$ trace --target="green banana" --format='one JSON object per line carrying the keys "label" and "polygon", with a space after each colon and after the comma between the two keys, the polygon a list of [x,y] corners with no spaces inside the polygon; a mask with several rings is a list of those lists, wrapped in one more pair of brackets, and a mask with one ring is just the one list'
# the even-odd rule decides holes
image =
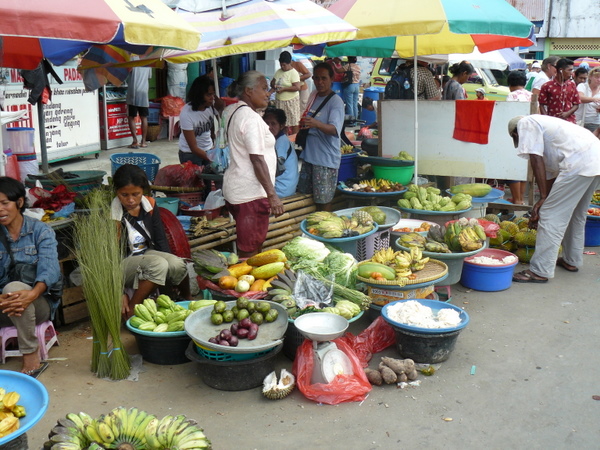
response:
{"label": "green banana", "polygon": [[158,439],[156,435],[158,428],[159,420],[155,416],[147,425],[144,433],[144,437],[146,442],[146,449],[157,449],[162,448],[161,444]]}
{"label": "green banana", "polygon": [[182,450],[186,450],[202,448],[206,448],[209,444],[207,439],[203,432],[195,427],[192,427],[197,429],[193,432],[184,437],[179,439],[177,444],[177,448]]}
{"label": "green banana", "polygon": [[79,415],[74,413],[68,413],[66,416],[67,419],[71,421],[80,432],[83,432],[85,428],[85,425]]}
{"label": "green banana", "polygon": [[272,288],[268,290],[269,295],[273,297],[277,296],[278,295],[288,295],[291,293],[290,290],[279,288]]}
{"label": "green banana", "polygon": [[174,441],[174,436],[176,431],[182,423],[186,420],[186,416],[184,415],[179,415],[172,419],[169,427],[167,431],[166,444],[166,445],[170,447],[173,445]]}
{"label": "green banana", "polygon": [[174,417],[168,414],[167,416],[163,417],[160,422],[158,427],[157,434],[158,439],[161,444],[164,448],[168,448],[168,442],[166,441],[168,429]]}
{"label": "green banana", "polygon": [[271,298],[271,301],[277,302],[279,303],[286,300],[291,298],[291,294],[288,293],[288,294],[281,295],[283,294],[277,295]]}
{"label": "green banana", "polygon": [[81,440],[75,435],[73,435],[69,433],[59,433],[61,434],[56,434],[50,437],[50,441],[57,444],[62,443],[70,443],[77,444],[81,446],[82,444]]}
{"label": "green banana", "polygon": [[145,440],[145,432],[146,428],[152,419],[156,419],[156,416],[149,414],[147,414],[143,421],[140,423],[136,431],[135,430],[135,435],[134,437],[143,443]]}

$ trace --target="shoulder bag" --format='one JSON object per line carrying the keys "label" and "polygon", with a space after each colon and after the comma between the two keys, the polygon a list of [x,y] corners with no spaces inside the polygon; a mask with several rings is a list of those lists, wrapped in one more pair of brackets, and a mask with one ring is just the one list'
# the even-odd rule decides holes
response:
{"label": "shoulder bag", "polygon": [[[296,135],[295,144],[304,149],[306,145],[307,138],[309,130],[309,128],[304,128],[299,130],[299,131]],[[332,97],[334,95],[336,95],[335,92],[331,92],[319,106],[316,110],[311,117],[315,117],[318,113]]]}

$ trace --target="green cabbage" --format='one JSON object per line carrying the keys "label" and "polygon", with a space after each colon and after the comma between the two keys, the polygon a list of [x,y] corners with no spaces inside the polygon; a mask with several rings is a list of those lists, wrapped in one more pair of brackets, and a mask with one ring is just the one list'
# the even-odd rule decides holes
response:
{"label": "green cabbage", "polygon": [[330,250],[321,242],[305,237],[299,236],[294,238],[283,247],[282,250],[285,254],[290,264],[290,267],[295,271],[302,269],[311,272],[314,270],[318,270],[321,262],[330,254]]}
{"label": "green cabbage", "polygon": [[323,263],[320,268],[320,274],[326,277],[333,275],[336,283],[354,290],[356,281],[357,269],[357,262],[352,254],[333,251],[323,260]]}

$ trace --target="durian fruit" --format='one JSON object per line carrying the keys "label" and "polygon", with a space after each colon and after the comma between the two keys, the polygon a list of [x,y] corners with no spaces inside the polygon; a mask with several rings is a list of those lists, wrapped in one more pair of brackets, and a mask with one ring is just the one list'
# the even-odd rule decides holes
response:
{"label": "durian fruit", "polygon": [[520,229],[528,229],[529,219],[525,217],[518,217],[519,218],[515,218],[513,221],[519,228]]}
{"label": "durian fruit", "polygon": [[520,231],[514,236],[514,240],[518,247],[535,247],[537,233],[536,230],[529,230],[527,229],[523,231]]}
{"label": "durian fruit", "polygon": [[503,246],[511,242],[511,238],[512,238],[509,232],[505,230],[501,229],[499,230],[498,230],[496,238],[490,238],[490,246],[494,248],[504,248]]}
{"label": "durian fruit", "polygon": [[500,228],[509,232],[511,236],[513,236],[519,231],[519,227],[514,222],[508,221],[504,221],[500,222]]}
{"label": "durian fruit", "polygon": [[277,376],[275,370],[266,376],[263,382],[263,388],[262,392],[264,396],[270,399],[281,399],[287,397],[293,390],[295,386],[295,379],[294,375],[285,369],[282,369],[280,375],[279,381],[277,380]]}
{"label": "durian fruit", "polygon": [[523,248],[519,248],[514,252],[518,258],[520,262],[525,263],[529,263],[535,251],[535,248],[521,247]]}
{"label": "durian fruit", "polygon": [[352,218],[356,219],[357,220],[359,225],[364,226],[369,226],[373,224],[373,219],[371,215],[365,211],[357,210],[352,213]]}
{"label": "durian fruit", "polygon": [[484,221],[485,220],[498,224],[500,223],[500,220],[498,216],[494,214],[488,214],[483,217]]}

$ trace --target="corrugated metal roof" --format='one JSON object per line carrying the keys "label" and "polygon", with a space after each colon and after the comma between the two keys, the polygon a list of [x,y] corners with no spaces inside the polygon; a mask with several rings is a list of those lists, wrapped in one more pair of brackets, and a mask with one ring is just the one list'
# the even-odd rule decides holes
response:
{"label": "corrugated metal roof", "polygon": [[531,21],[543,21],[545,18],[545,6],[546,0],[508,0],[506,1],[522,13],[525,17]]}

